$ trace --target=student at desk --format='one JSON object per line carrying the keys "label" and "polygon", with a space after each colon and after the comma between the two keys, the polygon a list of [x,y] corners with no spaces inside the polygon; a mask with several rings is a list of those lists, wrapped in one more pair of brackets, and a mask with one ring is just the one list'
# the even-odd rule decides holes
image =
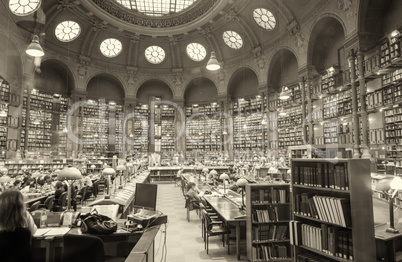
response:
{"label": "student at desk", "polygon": [[200,199],[199,191],[197,188],[195,183],[191,182],[190,181],[187,185],[187,191],[185,194],[193,204],[195,204],[198,206],[203,206],[201,202],[201,197]]}
{"label": "student at desk", "polygon": [[12,232],[19,228],[25,228],[29,229],[32,235],[36,232],[37,228],[30,213],[26,210],[24,201],[23,196],[17,189],[11,189],[4,192],[0,195],[0,231],[8,231]]}

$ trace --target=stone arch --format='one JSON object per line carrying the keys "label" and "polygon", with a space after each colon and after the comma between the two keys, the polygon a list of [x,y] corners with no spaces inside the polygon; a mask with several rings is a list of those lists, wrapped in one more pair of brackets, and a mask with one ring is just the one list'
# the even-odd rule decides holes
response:
{"label": "stone arch", "polygon": [[74,75],[73,71],[69,65],[64,61],[57,58],[48,57],[41,61],[41,69],[42,73],[36,73],[35,76],[39,82],[42,75],[43,77],[43,72],[48,70],[45,69],[52,69],[61,74],[60,70],[65,70],[65,77],[66,75],[65,81],[67,84],[67,90],[66,94],[71,94],[71,91],[75,90],[77,82]]}
{"label": "stone arch", "polygon": [[336,26],[336,22],[337,23],[342,27],[343,31],[343,35],[346,36],[347,29],[345,24],[344,22],[338,15],[330,13],[323,13],[311,26],[309,32],[311,32],[308,39],[307,60],[307,65],[312,65],[313,61],[312,62],[315,48],[315,43],[325,26],[327,31],[328,30],[329,30]]}
{"label": "stone arch", "polygon": [[[106,72],[105,73],[101,72],[97,72],[97,73],[93,75],[89,78],[88,79],[86,87],[87,95],[88,97],[93,98],[91,95],[92,89],[96,87],[92,86],[96,84],[92,81],[98,81],[99,82],[96,83],[102,83],[101,87],[102,89],[102,95],[103,93],[105,99],[108,100],[112,100],[116,102],[124,102],[125,94],[125,90],[124,86],[118,77],[114,74],[113,74]],[[119,87],[120,89],[121,90],[117,90],[113,87]],[[97,80],[98,77],[102,82]]]}
{"label": "stone arch", "polygon": [[[268,66],[267,80],[267,84],[269,88],[274,88],[274,91],[278,91],[280,87],[278,84],[279,82],[286,81],[286,84],[290,84],[299,80],[295,78],[289,70],[297,72],[299,65],[298,58],[293,49],[284,47],[280,49],[273,53]],[[284,77],[288,79],[284,79],[283,72],[289,72],[288,76]],[[295,61],[295,66],[293,65],[293,61]],[[281,63],[278,66],[277,62]]]}
{"label": "stone arch", "polygon": [[[218,99],[218,88],[214,81],[211,79],[207,77],[203,76],[200,76],[192,78],[192,80],[188,82],[183,91],[183,98],[185,102],[194,103],[200,104],[204,102],[206,103],[211,102],[216,102]],[[188,100],[188,93],[192,91],[197,94],[192,95]],[[195,101],[194,96],[197,96],[197,101]],[[202,87],[200,86],[205,85]]]}
{"label": "stone arch", "polygon": [[0,30],[0,36],[2,40],[0,43],[0,49],[4,51],[0,53],[0,60],[1,58],[0,66],[0,70],[2,76],[11,86],[16,85],[21,86],[24,72],[26,70],[24,66],[24,58],[22,54],[26,53],[21,49],[13,35],[3,30]]}
{"label": "stone arch", "polygon": [[[146,103],[150,102],[149,97],[152,96],[156,96],[161,97],[162,102],[163,101],[172,101],[174,98],[174,91],[171,87],[167,82],[160,79],[154,78],[150,78],[141,83],[136,91],[135,96],[138,102],[142,103]],[[140,96],[143,92],[147,95],[146,100],[142,99]],[[144,87],[144,91],[143,90]]]}
{"label": "stone arch", "polygon": [[213,82],[218,92],[219,92],[218,84],[216,80],[213,78],[209,76],[195,75],[194,74],[191,78],[187,79],[185,83],[183,84],[183,88],[182,88],[180,93],[179,96],[181,99],[184,99],[185,92],[188,87],[189,84],[194,80],[198,78],[205,78]]}
{"label": "stone arch", "polygon": [[151,76],[143,79],[137,84],[133,93],[134,93],[135,97],[137,97],[138,92],[141,86],[145,83],[149,81],[156,80],[160,81],[166,84],[169,88],[173,95],[173,97],[176,97],[177,93],[175,89],[171,84],[170,82],[165,80],[164,78],[160,77]]}
{"label": "stone arch", "polygon": [[[237,97],[257,95],[258,93],[259,82],[258,81],[258,74],[254,71],[252,67],[248,66],[242,66],[234,70],[230,76],[227,87],[227,95],[231,97]],[[255,86],[255,90],[246,90],[248,86]],[[238,90],[239,87],[243,90]],[[239,84],[233,84],[237,82]]]}
{"label": "stone arch", "polygon": [[110,76],[117,81],[122,88],[124,93],[124,97],[129,91],[128,92],[127,87],[124,83],[124,82],[119,75],[112,72],[110,72],[106,70],[96,70],[98,71],[94,72],[86,78],[85,87],[85,89],[87,89],[89,82],[95,77],[99,75],[108,75]]}

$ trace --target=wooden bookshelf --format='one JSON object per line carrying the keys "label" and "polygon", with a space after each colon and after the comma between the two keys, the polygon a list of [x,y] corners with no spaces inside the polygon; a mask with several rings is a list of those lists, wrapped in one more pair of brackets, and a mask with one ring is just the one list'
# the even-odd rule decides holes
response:
{"label": "wooden bookshelf", "polygon": [[316,261],[317,257],[323,261],[357,261],[368,262],[376,260],[374,230],[370,168],[370,161],[366,159],[292,159],[291,163],[292,177],[292,203],[293,219],[290,223],[291,242],[296,259],[308,259],[302,261]]}
{"label": "wooden bookshelf", "polygon": [[291,196],[289,184],[272,183],[274,184],[246,184],[246,197],[247,201],[246,205],[247,233],[247,254],[248,258],[251,262],[262,261],[292,261],[292,252],[289,237],[289,221],[291,214],[291,206],[290,202]]}

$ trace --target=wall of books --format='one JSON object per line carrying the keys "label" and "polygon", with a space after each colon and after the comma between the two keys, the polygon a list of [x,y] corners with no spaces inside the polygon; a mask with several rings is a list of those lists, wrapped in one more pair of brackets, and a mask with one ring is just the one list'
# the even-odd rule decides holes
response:
{"label": "wall of books", "polygon": [[8,130],[7,126],[8,106],[7,102],[8,104],[10,97],[10,86],[8,82],[0,76],[0,113],[1,111],[0,118],[0,159],[5,159],[5,153],[7,146],[7,134]]}

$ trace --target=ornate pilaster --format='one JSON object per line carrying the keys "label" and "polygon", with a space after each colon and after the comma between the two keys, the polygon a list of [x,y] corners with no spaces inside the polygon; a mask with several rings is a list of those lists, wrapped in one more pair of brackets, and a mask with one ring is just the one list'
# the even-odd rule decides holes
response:
{"label": "ornate pilaster", "polygon": [[366,103],[365,99],[366,91],[365,85],[364,70],[364,54],[360,50],[357,52],[358,64],[358,68],[359,74],[358,78],[360,89],[360,90],[359,94],[358,94],[361,107],[361,112],[360,110],[361,115],[362,127],[362,146],[361,144],[362,152],[362,158],[366,158],[370,159],[371,157],[370,151],[368,145],[368,132],[367,134],[368,128],[368,116],[366,108]]}
{"label": "ornate pilaster", "polygon": [[[351,80],[352,98],[352,118],[353,126],[352,124],[353,132],[353,158],[360,158],[360,151],[359,144],[360,146],[359,129],[359,118],[357,110],[358,104],[358,99],[356,87],[356,76],[355,67],[356,55],[353,49],[351,49],[350,54],[348,58],[348,60],[350,71]],[[364,84],[363,87],[361,88],[364,88]]]}

